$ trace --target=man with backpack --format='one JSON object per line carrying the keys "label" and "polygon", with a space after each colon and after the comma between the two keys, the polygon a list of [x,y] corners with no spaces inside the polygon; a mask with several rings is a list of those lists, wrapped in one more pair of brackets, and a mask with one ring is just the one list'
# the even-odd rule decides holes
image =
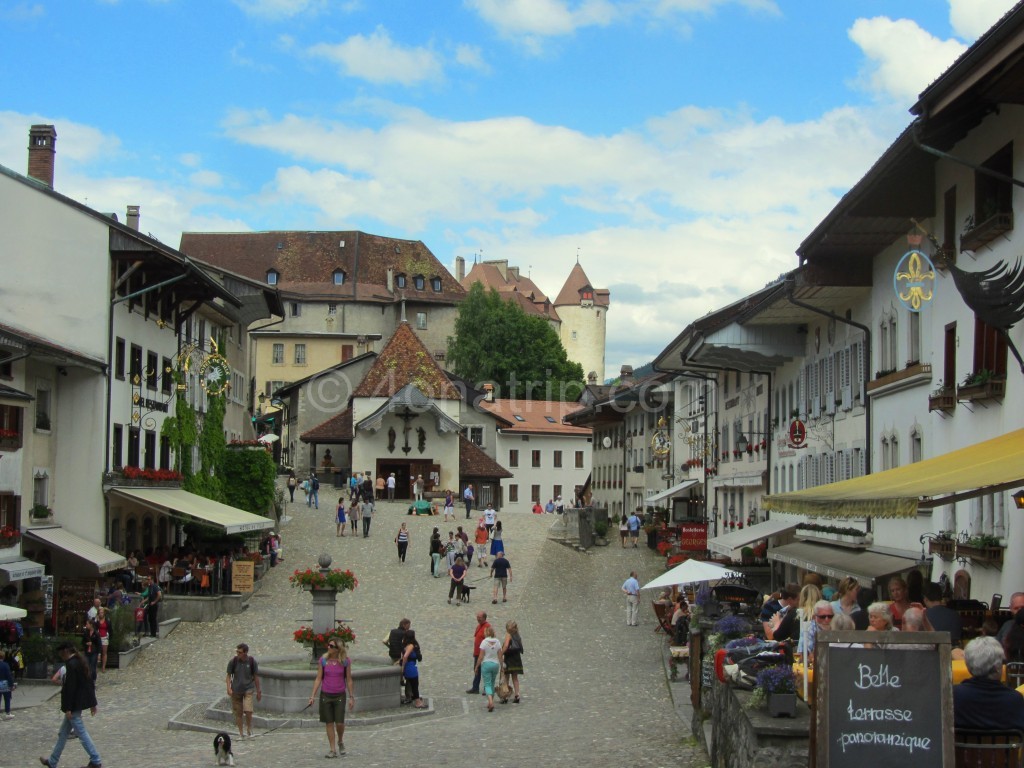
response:
{"label": "man with backpack", "polygon": [[162,599],[162,591],[159,585],[150,577],[144,578],[144,589],[141,596],[141,607],[146,611],[146,618],[145,622],[148,626],[150,636],[154,638],[158,638],[158,618],[159,604]]}
{"label": "man with backpack", "polygon": [[[228,662],[226,680],[227,692],[232,704],[232,710],[240,738],[253,737],[252,724],[254,705],[254,693],[256,702],[262,698],[257,661],[248,654],[249,648],[246,643],[239,643],[236,647],[236,655]],[[245,730],[243,733],[243,716],[245,723]]]}
{"label": "man with backpack", "polygon": [[311,471],[309,479],[309,489],[307,497],[307,507],[315,506],[316,510],[319,508],[318,501],[318,494],[320,483],[316,475],[316,473]]}

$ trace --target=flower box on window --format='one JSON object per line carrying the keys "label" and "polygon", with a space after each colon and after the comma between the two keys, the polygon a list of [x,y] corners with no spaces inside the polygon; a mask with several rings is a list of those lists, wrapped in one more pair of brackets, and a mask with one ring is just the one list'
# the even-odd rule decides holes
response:
{"label": "flower box on window", "polygon": [[975,251],[987,244],[999,236],[1013,230],[1013,212],[995,213],[965,232],[961,236],[961,251]]}
{"label": "flower box on window", "polygon": [[937,410],[947,412],[955,409],[957,401],[957,395],[951,388],[945,388],[933,392],[929,397],[929,412]]}
{"label": "flower box on window", "polygon": [[1005,396],[1006,382],[1002,379],[987,379],[989,380],[975,383],[966,383],[958,387],[956,397],[958,401],[978,401],[996,399],[1001,399]]}

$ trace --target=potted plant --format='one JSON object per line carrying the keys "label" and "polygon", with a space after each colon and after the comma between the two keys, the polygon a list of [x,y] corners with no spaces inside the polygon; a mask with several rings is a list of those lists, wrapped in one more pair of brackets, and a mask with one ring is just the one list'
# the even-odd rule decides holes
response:
{"label": "potted plant", "polygon": [[743,565],[753,565],[754,561],[754,549],[748,546],[744,546],[741,550],[741,561]]}
{"label": "potted plant", "polygon": [[929,397],[929,411],[941,410],[947,412],[955,408],[957,400],[956,394],[952,387],[946,386],[940,380],[936,389],[932,391]]}
{"label": "potted plant", "polygon": [[38,679],[47,678],[47,665],[50,658],[50,646],[48,638],[38,631],[27,631],[20,641],[19,646],[22,652],[23,660],[26,666],[25,673],[28,678]]}
{"label": "potted plant", "polygon": [[769,715],[773,717],[795,717],[796,711],[796,692],[795,677],[791,667],[787,665],[776,665],[765,668],[758,672],[755,684],[755,692],[760,691],[760,695],[766,701]]}
{"label": "potted plant", "polygon": [[333,569],[324,574],[320,570],[308,568],[304,571],[296,569],[289,579],[292,586],[308,590],[317,589],[333,589],[341,592],[354,589],[358,586],[358,582],[351,570]]}
{"label": "potted plant", "polygon": [[46,520],[52,517],[52,510],[44,504],[35,504],[30,510],[30,519],[34,521],[41,521]]}
{"label": "potted plant", "polygon": [[606,520],[601,520],[594,523],[595,544],[602,546],[606,546],[608,542],[606,537],[610,526]]}

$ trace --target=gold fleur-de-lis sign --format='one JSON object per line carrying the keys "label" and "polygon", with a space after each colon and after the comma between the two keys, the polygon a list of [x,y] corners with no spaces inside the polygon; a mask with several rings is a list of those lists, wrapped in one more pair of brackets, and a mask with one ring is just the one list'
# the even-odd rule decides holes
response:
{"label": "gold fleur-de-lis sign", "polygon": [[935,271],[930,259],[926,254],[916,250],[910,250],[899,261],[894,272],[894,289],[901,302],[910,310],[914,312],[919,312],[923,304],[932,300],[934,291]]}

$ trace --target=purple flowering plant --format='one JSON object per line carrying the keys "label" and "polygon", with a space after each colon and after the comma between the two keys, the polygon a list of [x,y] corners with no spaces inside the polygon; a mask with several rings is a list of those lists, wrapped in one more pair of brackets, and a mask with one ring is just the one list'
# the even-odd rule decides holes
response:
{"label": "purple flowering plant", "polygon": [[715,623],[714,628],[715,632],[721,633],[725,638],[733,638],[740,637],[749,633],[751,629],[750,625],[745,619],[731,614],[720,619]]}
{"label": "purple flowering plant", "polygon": [[764,668],[757,673],[755,687],[769,694],[786,693],[796,693],[795,677],[791,667],[784,665],[776,665]]}

